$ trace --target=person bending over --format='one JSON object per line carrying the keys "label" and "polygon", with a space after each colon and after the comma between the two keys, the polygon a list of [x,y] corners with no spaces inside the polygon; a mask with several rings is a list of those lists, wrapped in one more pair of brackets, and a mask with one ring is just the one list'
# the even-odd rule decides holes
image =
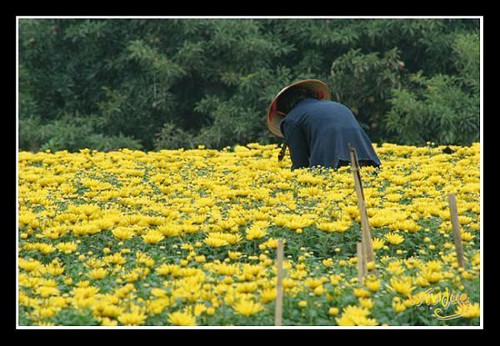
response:
{"label": "person bending over", "polygon": [[331,101],[331,94],[326,84],[318,80],[302,80],[285,87],[275,97],[269,107],[267,124],[270,131],[277,136],[284,139],[284,145],[289,147],[293,169],[319,166],[336,169],[350,164],[350,147],[355,148],[360,166],[380,166],[381,162],[375,152],[368,136],[358,123],[350,109],[340,103]]}

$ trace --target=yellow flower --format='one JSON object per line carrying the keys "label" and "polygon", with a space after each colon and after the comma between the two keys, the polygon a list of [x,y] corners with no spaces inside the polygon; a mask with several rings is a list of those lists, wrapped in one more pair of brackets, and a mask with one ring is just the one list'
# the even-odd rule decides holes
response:
{"label": "yellow flower", "polygon": [[323,285],[322,285],[315,287],[313,291],[315,295],[316,296],[321,296],[323,295],[325,290],[324,289]]}
{"label": "yellow flower", "polygon": [[366,308],[349,305],[343,309],[342,315],[338,318],[336,318],[337,324],[340,326],[374,326],[379,323],[374,319],[368,318],[370,311]]}
{"label": "yellow flower", "polygon": [[198,303],[194,306],[194,315],[198,317],[207,310],[207,308],[204,304]]}
{"label": "yellow flower", "polygon": [[90,281],[88,280],[83,280],[78,282],[77,287],[82,288],[86,288],[90,286]]}
{"label": "yellow flower", "polygon": [[19,267],[24,270],[30,272],[35,270],[42,266],[42,263],[38,261],[33,259],[25,260],[22,258],[21,257],[18,261]]}
{"label": "yellow flower", "polygon": [[25,244],[25,249],[30,250],[36,250],[45,255],[53,252],[57,249],[56,248],[50,244],[44,243],[35,243],[31,244],[27,243],[29,244]]}
{"label": "yellow flower", "polygon": [[342,276],[338,275],[331,275],[330,278],[330,282],[332,286],[335,286],[339,284],[342,279]]}
{"label": "yellow flower", "polygon": [[323,278],[307,278],[304,283],[309,287],[312,289],[314,289],[319,286],[323,284]]}
{"label": "yellow flower", "polygon": [[150,230],[144,235],[142,235],[143,241],[148,244],[153,244],[157,243],[161,241],[165,238],[163,234],[156,230]]}
{"label": "yellow flower", "polygon": [[235,304],[234,303],[233,309],[240,314],[247,316],[249,316],[257,313],[263,310],[264,308],[260,303],[256,303],[252,301],[248,300],[240,300],[240,301]]}
{"label": "yellow flower", "polygon": [[398,234],[391,232],[389,233],[387,233],[384,237],[390,244],[394,245],[401,244],[403,241],[404,243],[404,237]]}
{"label": "yellow flower", "polygon": [[229,245],[227,241],[222,239],[211,237],[207,237],[204,241],[208,246],[213,247],[220,247],[224,246]]}
{"label": "yellow flower", "polygon": [[168,315],[168,322],[173,325],[180,326],[195,326],[197,325],[195,316],[192,315],[188,313],[184,312],[176,311],[178,312],[173,312]]}
{"label": "yellow flower", "polygon": [[427,270],[422,271],[420,275],[421,277],[421,283],[425,282],[430,283],[436,283],[441,281],[444,277],[442,273],[435,271]]}
{"label": "yellow flower", "polygon": [[303,308],[307,307],[308,303],[306,302],[308,301],[302,300],[298,302],[298,306],[302,308]]}
{"label": "yellow flower", "polygon": [[102,268],[97,268],[99,269],[95,269],[91,271],[90,271],[88,275],[94,279],[103,279],[107,274],[108,273],[106,269]]}
{"label": "yellow flower", "polygon": [[367,270],[371,271],[375,269],[375,262],[373,261],[368,261],[366,264],[366,266]]}
{"label": "yellow flower", "polygon": [[101,325],[104,326],[117,326],[118,324],[118,322],[109,318],[106,317],[101,320]]}
{"label": "yellow flower", "polygon": [[374,303],[372,299],[366,298],[361,298],[360,297],[359,302],[361,306],[370,310],[371,309],[374,307]]}
{"label": "yellow flower", "polygon": [[[257,302],[264,307],[276,299],[275,260],[278,234],[284,232],[299,238],[307,233],[351,232],[361,220],[355,196],[352,192],[352,175],[348,167],[337,170],[289,170],[289,155],[281,163],[275,160],[279,150],[272,145],[251,144],[218,150],[204,148],[154,151],[148,152],[126,149],[106,153],[88,149],[73,153],[65,151],[18,152],[19,183],[19,264],[18,273],[20,317],[33,325],[48,325],[56,315],[74,309],[87,309],[100,325],[143,325],[149,322],[140,316],[163,317],[166,325],[168,313],[179,310],[196,324],[197,315],[204,319],[241,302]],[[442,147],[433,144],[423,147],[383,144],[375,147],[385,165],[379,169],[363,167],[363,179],[369,219],[374,234],[373,245],[379,256],[368,267],[376,267],[378,278],[370,272],[360,284],[352,274],[357,260],[353,256],[317,257],[304,247],[296,256],[287,243],[286,276],[283,282],[285,297],[295,304],[304,298],[305,309],[324,309],[341,325],[374,325],[378,323],[368,312],[380,314],[384,307],[376,304],[389,296],[398,298],[389,305],[389,314],[411,309],[418,294],[414,291],[450,284],[461,291],[461,281],[480,277],[480,250],[470,244],[477,241],[481,225],[480,204],[480,143],[468,146],[452,146],[455,153],[443,155]],[[442,196],[449,193],[456,193],[463,240],[471,266],[467,271],[458,270],[448,205]],[[319,303],[333,304],[349,292],[359,297],[356,307],[319,307]],[[477,323],[465,319],[480,316],[477,303],[468,310],[461,306],[464,323]],[[330,250],[338,256],[346,249],[340,242]],[[102,244],[92,244],[93,235],[102,232]],[[106,282],[105,288],[97,281],[102,277]],[[240,323],[226,318],[224,324]],[[418,261],[407,257],[418,254]],[[427,299],[439,299],[429,293]]]}
{"label": "yellow flower", "polygon": [[124,313],[118,316],[118,320],[121,324],[131,326],[140,325],[144,323],[146,319],[146,315],[141,313],[131,312],[129,313]]}
{"label": "yellow flower", "polygon": [[366,298],[370,296],[370,292],[364,289],[360,288],[354,288],[353,291],[354,295],[359,298]]}
{"label": "yellow flower", "polygon": [[464,270],[462,273],[462,277],[466,279],[473,279],[476,275],[473,274],[475,273],[468,271]]}
{"label": "yellow flower", "polygon": [[397,260],[392,262],[387,265],[386,270],[390,273],[398,275],[402,274],[404,271],[404,270],[401,265],[403,263],[399,260]]}
{"label": "yellow flower", "polygon": [[425,264],[427,270],[433,272],[437,272],[441,271],[442,267],[442,263],[440,261],[436,260],[431,260],[433,261],[429,261]]}
{"label": "yellow flower", "polygon": [[117,253],[103,257],[103,260],[105,263],[118,265],[125,264],[126,262],[125,258],[120,254],[122,253],[117,252]]}
{"label": "yellow flower", "polygon": [[240,283],[237,287],[237,292],[244,293],[251,293],[257,290],[258,288],[257,284],[254,282],[243,282],[245,283]]}
{"label": "yellow flower", "polygon": [[409,297],[414,287],[412,287],[412,278],[410,277],[400,277],[402,278],[392,277],[390,281],[390,287],[394,289],[396,292]]}
{"label": "yellow flower", "polygon": [[206,257],[203,255],[197,255],[199,256],[195,256],[195,261],[198,263],[205,263],[206,261]]}
{"label": "yellow flower", "polygon": [[334,262],[332,258],[330,258],[322,260],[322,264],[326,267],[327,267],[327,268],[332,266]]}
{"label": "yellow flower", "polygon": [[422,287],[429,286],[430,284],[428,280],[423,276],[419,275],[415,280],[415,284]]}
{"label": "yellow flower", "polygon": [[385,246],[385,241],[379,238],[374,237],[372,242],[373,244],[373,249],[376,250],[383,248],[384,244]]}
{"label": "yellow flower", "polygon": [[35,293],[39,295],[43,298],[46,298],[50,296],[56,296],[60,294],[60,293],[59,289],[55,287],[41,286],[35,290]]}
{"label": "yellow flower", "polygon": [[328,314],[333,316],[338,315],[339,311],[339,309],[335,307],[331,307],[330,309],[329,307]]}
{"label": "yellow flower", "polygon": [[172,224],[166,224],[158,227],[157,230],[163,235],[167,237],[174,237],[179,236],[182,232],[182,225]]}
{"label": "yellow flower", "polygon": [[284,278],[282,281],[283,287],[286,291],[286,289],[290,289],[294,288],[297,284],[293,279],[289,278]]}
{"label": "yellow flower", "polygon": [[167,296],[167,292],[163,289],[159,288],[153,288],[151,291],[151,295],[155,296],[156,297],[163,297]]}
{"label": "yellow flower", "polygon": [[469,318],[480,317],[480,307],[478,303],[471,304],[469,303],[470,304],[465,304],[461,306],[460,305],[458,306],[456,311],[454,312],[465,318]]}
{"label": "yellow flower", "polygon": [[[264,248],[267,247],[272,249],[276,249],[278,244],[278,239],[274,238],[269,238],[267,241],[262,243],[261,245],[265,246],[264,247]],[[286,243],[286,241],[283,242]],[[259,246],[260,249],[260,244]]]}
{"label": "yellow flower", "polygon": [[42,307],[34,310],[34,313],[38,313],[41,318],[50,318],[56,315],[57,311],[55,308],[51,307]]}
{"label": "yellow flower", "polygon": [[69,254],[77,250],[78,247],[76,243],[74,242],[62,242],[58,244],[57,243],[56,247],[58,250],[66,254]]}
{"label": "yellow flower", "polygon": [[412,233],[414,233],[420,230],[421,228],[415,221],[411,220],[405,220],[401,221],[398,221],[392,224],[388,227],[392,230],[401,230],[406,231]]}
{"label": "yellow flower", "polygon": [[266,229],[263,227],[259,225],[254,225],[252,226],[246,230],[246,239],[249,240],[259,239],[264,237],[267,233]]}
{"label": "yellow flower", "polygon": [[392,306],[394,310],[396,313],[400,313],[406,310],[407,308],[405,304],[401,302],[397,301],[393,301]]}
{"label": "yellow flower", "polygon": [[471,262],[474,266],[479,266],[481,261],[481,255],[479,251],[478,253],[477,253],[472,257]]}
{"label": "yellow flower", "polygon": [[323,223],[319,223],[316,225],[318,229],[326,232],[330,233],[335,231],[335,224],[331,222],[321,222]]}
{"label": "yellow flower", "polygon": [[242,255],[242,253],[240,252],[232,251],[228,251],[228,255],[230,259],[234,260],[238,260]]}
{"label": "yellow flower", "polygon": [[365,279],[364,285],[372,292],[375,292],[379,290],[380,288],[381,283],[379,279],[374,278],[372,279]]}
{"label": "yellow flower", "polygon": [[101,301],[91,307],[94,309],[93,314],[98,316],[110,318],[109,317],[115,318],[121,314],[123,313],[123,309],[119,307],[108,302],[105,302]]}
{"label": "yellow flower", "polygon": [[264,304],[265,304],[272,301],[276,299],[277,294],[277,290],[274,288],[269,288],[261,291],[261,296],[260,301]]}
{"label": "yellow flower", "polygon": [[126,227],[118,227],[114,229],[113,229],[112,233],[114,237],[119,238],[117,239],[124,240],[129,239],[135,236],[135,232],[131,229]]}
{"label": "yellow flower", "polygon": [[475,236],[468,232],[462,231],[461,234],[461,239],[465,242],[467,242],[475,238]]}

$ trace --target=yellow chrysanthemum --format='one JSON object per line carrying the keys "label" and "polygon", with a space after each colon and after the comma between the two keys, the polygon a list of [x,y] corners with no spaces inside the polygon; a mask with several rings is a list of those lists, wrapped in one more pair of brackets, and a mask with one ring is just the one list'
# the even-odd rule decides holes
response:
{"label": "yellow chrysanthemum", "polygon": [[400,278],[396,277],[392,277],[390,281],[390,287],[396,291],[396,292],[406,296],[410,296],[411,292],[414,288],[413,286],[412,288],[412,278],[410,277],[402,277]]}
{"label": "yellow chrysanthemum", "polygon": [[275,300],[277,295],[277,290],[274,288],[269,288],[261,291],[260,298],[261,296],[260,301],[264,304]]}
{"label": "yellow chrysanthemum", "polygon": [[88,275],[92,278],[95,279],[103,279],[108,273],[108,271],[106,269],[102,268],[97,268],[99,269],[95,269],[91,271],[90,271]]}
{"label": "yellow chrysanthemum", "polygon": [[121,324],[129,326],[133,326],[142,325],[146,319],[147,316],[145,314],[133,312],[129,312],[131,313],[124,313],[118,316],[118,320]]}
{"label": "yellow chrysanthemum", "polygon": [[403,243],[404,241],[404,237],[396,233],[390,232],[391,233],[387,233],[384,237],[386,241],[393,245],[397,245]]}
{"label": "yellow chrysanthemum", "polygon": [[[18,152],[19,235],[18,276],[20,319],[34,325],[48,325],[69,310],[90,312],[99,325],[142,325],[163,315],[166,324],[194,325],[198,316],[206,325],[216,321],[232,324],[241,319],[220,319],[227,308],[252,311],[251,303],[264,307],[276,299],[276,249],[280,236],[292,242],[285,245],[284,298],[305,314],[312,309],[326,310],[339,325],[378,325],[369,312],[388,321],[394,314],[412,309],[422,299],[427,308],[439,300],[439,287],[453,285],[459,291],[464,290],[462,281],[475,285],[481,273],[478,233],[481,227],[480,184],[480,144],[452,146],[453,154],[443,154],[444,147],[430,144],[420,147],[389,144],[373,145],[384,164],[380,168],[364,167],[361,172],[368,215],[373,234],[373,246],[379,256],[367,264],[369,272],[360,283],[356,277],[356,257],[335,233],[344,231],[350,240],[361,223],[352,174],[349,167],[332,170],[290,170],[290,156],[277,162],[278,149],[273,145],[251,143],[221,150],[203,148],[153,151],[149,152],[126,149],[108,152],[86,149],[76,152]],[[464,248],[469,265],[466,270],[458,269],[448,203],[444,197],[450,192],[456,195]],[[456,308],[463,323],[476,324],[480,308],[476,303],[466,310],[465,305]],[[352,293],[359,297],[357,307],[334,306]],[[321,232],[324,244],[310,243]],[[378,304],[396,297],[388,307]],[[447,324],[430,318],[430,323]],[[297,323],[310,323],[301,317]],[[333,244],[327,239],[340,241]]]}
{"label": "yellow chrysanthemum", "polygon": [[379,324],[375,319],[368,318],[370,311],[363,307],[358,307],[350,305],[343,309],[342,315],[338,318],[336,318],[337,324],[340,326],[374,326]]}
{"label": "yellow chrysanthemum", "polygon": [[112,230],[112,232],[113,236],[121,240],[124,240],[129,239],[135,236],[135,232],[132,229],[124,227],[118,227]]}
{"label": "yellow chrysanthemum", "polygon": [[188,313],[184,312],[176,311],[178,312],[173,312],[168,315],[168,322],[173,325],[178,326],[195,326],[197,325],[195,316],[192,315]]}
{"label": "yellow chrysanthemum", "polygon": [[69,254],[77,250],[78,246],[75,242],[62,242],[56,245],[56,247],[57,249],[65,254]]}
{"label": "yellow chrysanthemum", "polygon": [[260,303],[256,303],[252,301],[248,300],[240,300],[240,301],[236,303],[233,305],[233,309],[238,313],[246,316],[250,316],[255,314],[263,310],[264,308]]}
{"label": "yellow chrysanthemum", "polygon": [[473,303],[475,304],[466,304],[461,306],[459,305],[456,310],[455,313],[465,318],[471,318],[480,317],[480,307],[478,303]]}
{"label": "yellow chrysanthemum", "polygon": [[330,309],[329,307],[328,314],[334,316],[338,315],[339,311],[339,309],[335,307],[331,307]]}
{"label": "yellow chrysanthemum", "polygon": [[378,250],[382,248],[385,244],[385,241],[379,238],[374,237],[372,242],[373,244],[373,248],[374,250]]}
{"label": "yellow chrysanthemum", "polygon": [[375,278],[371,278],[373,279],[365,279],[364,283],[367,288],[372,292],[375,292],[379,290],[381,285],[381,281]]}
{"label": "yellow chrysanthemum", "polygon": [[144,235],[142,235],[143,241],[148,244],[153,244],[157,243],[161,241],[165,238],[163,234],[156,230],[150,230]]}

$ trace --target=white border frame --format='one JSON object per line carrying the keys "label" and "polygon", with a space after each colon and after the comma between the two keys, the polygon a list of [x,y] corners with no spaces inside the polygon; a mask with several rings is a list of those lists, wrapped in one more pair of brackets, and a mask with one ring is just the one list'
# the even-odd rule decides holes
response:
{"label": "white border frame", "polygon": [[[115,16],[16,16],[16,163],[18,162],[19,144],[19,19],[480,19],[480,25],[480,190],[484,192],[483,179],[484,155],[483,157],[483,126],[484,110],[483,105],[484,73],[484,37],[483,33],[484,27],[484,16],[478,16]],[[18,281],[19,233],[17,225],[19,224],[18,215],[19,206],[18,201],[18,166],[16,165],[16,282],[16,328],[21,330],[28,329],[92,329],[101,330],[105,329],[114,330],[131,329],[135,330],[146,329],[191,330],[214,329],[257,329],[270,330],[290,329],[295,330],[312,329],[345,330],[402,329],[414,330],[423,329],[484,329],[483,291],[484,279],[483,265],[484,261],[483,232],[484,215],[483,210],[483,196],[480,192],[480,213],[481,217],[480,226],[480,304],[480,326],[385,326],[365,327],[319,326],[208,326],[185,327],[165,326],[139,326],[135,327],[123,326],[108,327],[104,326],[19,326],[19,303],[18,298],[19,286]]]}

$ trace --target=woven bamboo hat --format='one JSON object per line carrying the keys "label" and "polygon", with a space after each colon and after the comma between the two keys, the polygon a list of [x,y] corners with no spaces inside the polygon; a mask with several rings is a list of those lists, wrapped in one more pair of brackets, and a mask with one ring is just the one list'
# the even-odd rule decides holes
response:
{"label": "woven bamboo hat", "polygon": [[280,123],[282,119],[287,115],[278,109],[277,110],[278,99],[282,96],[289,90],[295,87],[300,86],[314,91],[317,99],[322,99],[331,100],[331,93],[327,85],[323,82],[319,80],[313,79],[308,79],[306,80],[301,80],[293,83],[287,86],[277,93],[273,99],[268,109],[267,122],[267,127],[272,133],[278,137],[283,138],[280,128]]}

